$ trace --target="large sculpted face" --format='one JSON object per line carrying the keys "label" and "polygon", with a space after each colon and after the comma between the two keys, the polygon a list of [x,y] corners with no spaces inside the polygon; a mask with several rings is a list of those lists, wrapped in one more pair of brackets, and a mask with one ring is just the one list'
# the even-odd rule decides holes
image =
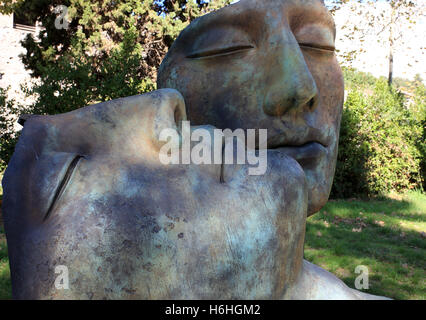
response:
{"label": "large sculpted face", "polygon": [[[288,286],[294,282],[302,263],[307,197],[304,173],[293,159],[274,150],[268,151],[268,166],[264,176],[249,176],[247,165],[162,165],[159,159],[160,142],[158,138],[162,129],[175,127],[185,116],[185,107],[181,95],[173,89],[163,89],[145,95],[125,98],[83,108],[64,114],[52,116],[34,116],[27,121],[3,180],[4,192],[3,210],[11,268],[13,294],[15,298],[36,299],[118,299],[185,299],[280,298]],[[68,267],[69,289],[60,291],[55,285],[57,266]]]}
{"label": "large sculpted face", "polygon": [[267,1],[243,0],[236,4],[200,18],[184,30],[169,51],[161,66],[158,77],[158,87],[175,88],[184,95],[189,119],[193,125],[210,124],[219,128],[268,129],[268,148],[279,149],[297,160],[304,170],[309,186],[309,214],[315,213],[327,202],[333,179],[337,155],[337,147],[344,92],[342,73],[334,53],[335,30],[333,19],[320,0],[271,0]]}
{"label": "large sculpted face", "polygon": [[[184,31],[171,50],[160,71],[159,84],[177,89],[163,89],[145,95],[125,98],[83,108],[61,115],[31,117],[26,123],[4,178],[3,214],[10,258],[13,294],[15,298],[54,298],[225,299],[280,299],[295,282],[302,267],[304,236],[307,212],[313,213],[326,202],[334,170],[343,91],[342,76],[332,51],[334,32],[329,15],[318,1],[258,1],[244,0],[197,20]],[[159,150],[164,143],[158,140],[160,129],[178,127],[181,120],[188,117],[192,124],[206,127],[268,129],[269,145],[266,175],[250,176],[246,165],[162,165],[159,160]],[[63,290],[55,286],[57,266],[67,266],[70,289]]]}

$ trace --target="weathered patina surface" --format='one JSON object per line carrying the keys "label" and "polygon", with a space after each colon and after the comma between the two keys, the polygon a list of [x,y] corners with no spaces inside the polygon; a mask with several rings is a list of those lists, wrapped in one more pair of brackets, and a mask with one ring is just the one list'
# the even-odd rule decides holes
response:
{"label": "weathered patina surface", "polygon": [[[33,117],[26,121],[24,130],[3,181],[5,188],[5,222],[9,246],[14,298],[139,298],[143,299],[218,298],[280,298],[290,284],[294,282],[302,263],[307,196],[303,171],[295,160],[274,150],[269,152],[267,173],[262,176],[249,176],[245,165],[225,165],[221,183],[221,165],[162,165],[157,158],[161,143],[157,140],[159,129],[173,127],[175,114],[185,116],[183,100],[177,91],[167,89],[140,96],[126,98],[84,108],[62,115]],[[55,276],[54,269],[59,264],[69,268],[70,290],[57,290],[54,285]]]}
{"label": "weathered patina surface", "polygon": [[277,148],[298,159],[304,170],[309,184],[309,214],[315,213],[327,202],[335,170],[339,129],[344,93],[343,77],[334,52],[335,27],[331,16],[320,0],[271,0],[267,1],[243,0],[236,4],[200,18],[184,30],[170,49],[160,68],[158,76],[158,87],[175,88],[184,96],[189,118],[192,124],[210,124],[220,128],[268,129],[268,148]]}
{"label": "weathered patina surface", "polygon": [[[159,87],[170,88],[90,106],[63,115],[26,117],[23,131],[4,178],[4,216],[10,260],[14,298],[39,299],[63,298],[72,299],[134,298],[145,299],[258,299],[375,298],[352,290],[331,274],[303,260],[303,242],[307,215],[315,213],[326,203],[333,178],[343,97],[343,79],[333,51],[335,33],[331,17],[320,1],[265,1],[244,0],[196,20],[176,40],[159,71]],[[194,125],[212,129],[211,125],[219,128],[268,129],[268,163],[266,175],[248,176],[248,165],[162,165],[158,153],[164,142],[159,142],[159,132],[165,128],[177,128],[186,117]],[[69,290],[55,289],[55,267],[59,265],[67,266],[69,271]]]}

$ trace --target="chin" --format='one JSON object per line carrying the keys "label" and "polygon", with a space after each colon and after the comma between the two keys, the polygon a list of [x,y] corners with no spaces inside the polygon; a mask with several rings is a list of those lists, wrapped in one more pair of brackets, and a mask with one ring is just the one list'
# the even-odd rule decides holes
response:
{"label": "chin", "polygon": [[329,192],[324,192],[316,190],[312,190],[310,189],[308,193],[309,200],[308,201],[308,209],[307,216],[310,216],[320,211],[325,205],[328,202]]}
{"label": "chin", "polygon": [[334,176],[334,164],[332,168],[328,168],[326,172],[319,170],[305,170],[305,175],[307,180],[308,186],[308,209],[307,216],[310,216],[320,211],[322,208],[328,201],[331,190],[332,185]]}

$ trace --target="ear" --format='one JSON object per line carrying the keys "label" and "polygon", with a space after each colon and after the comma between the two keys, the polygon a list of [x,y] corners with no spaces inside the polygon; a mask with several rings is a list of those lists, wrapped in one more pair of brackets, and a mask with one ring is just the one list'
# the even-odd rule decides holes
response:
{"label": "ear", "polygon": [[152,142],[159,150],[166,142],[160,140],[160,135],[163,129],[171,129],[176,130],[180,135],[182,128],[182,121],[187,121],[184,98],[176,89],[162,89],[152,92],[153,98],[157,100],[155,104],[157,108],[152,120]]}

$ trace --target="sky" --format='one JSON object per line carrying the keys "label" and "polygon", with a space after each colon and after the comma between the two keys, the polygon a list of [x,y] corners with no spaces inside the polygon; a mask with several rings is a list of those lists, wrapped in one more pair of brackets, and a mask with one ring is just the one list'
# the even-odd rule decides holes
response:
{"label": "sky", "polygon": [[[377,36],[382,28],[384,18],[374,24],[374,28],[368,27],[364,17],[353,12],[350,8],[351,2],[336,12],[335,19],[337,31],[336,48],[342,52],[350,50],[355,50],[360,51],[361,47],[366,51],[359,54],[353,62],[353,67],[363,71],[372,73],[376,77],[383,76],[387,77],[389,68],[389,62],[388,58],[389,54],[389,33],[387,28]],[[401,38],[397,41],[394,56],[394,77],[413,79],[416,74],[420,74],[423,80],[426,80],[426,69],[425,52],[426,42],[425,38],[426,32],[426,20],[425,15],[415,18],[416,24],[405,23],[400,26]],[[360,28],[369,28],[370,34],[365,38],[364,42],[359,41],[359,38],[349,39],[348,34],[349,34],[343,26],[355,24]],[[380,1],[373,7],[367,7],[369,13],[373,14],[384,12],[385,19],[390,13],[390,8],[385,1]],[[424,13],[426,10],[426,0],[419,0],[417,3]]]}

